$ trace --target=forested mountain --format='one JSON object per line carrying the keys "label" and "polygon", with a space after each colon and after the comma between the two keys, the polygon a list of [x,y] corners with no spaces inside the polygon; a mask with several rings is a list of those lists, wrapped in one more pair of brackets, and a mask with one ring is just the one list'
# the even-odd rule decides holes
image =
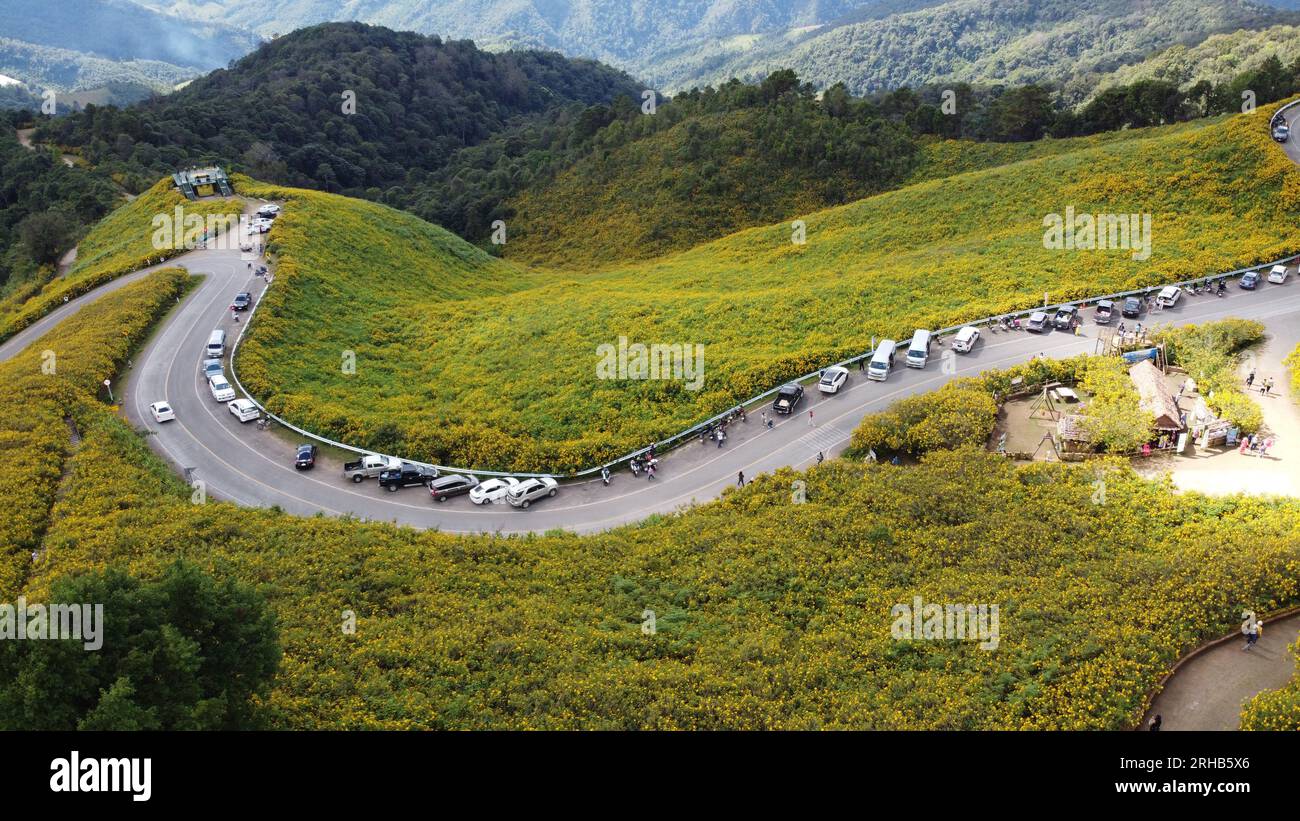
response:
{"label": "forested mountain", "polygon": [[106,88],[111,93],[100,102],[127,104],[147,97],[152,93],[168,93],[178,84],[197,75],[197,70],[154,60],[110,60],[66,49],[38,45],[0,37],[0,73],[21,79],[32,88],[54,90],[71,103],[78,93]]}
{"label": "forested mountain", "polygon": [[129,0],[5,0],[0,7],[0,36],[32,44],[68,50],[111,60],[153,60],[201,71],[219,67],[255,48],[260,38],[250,32],[218,22],[204,22],[166,14]]}
{"label": "forested mountain", "polygon": [[135,188],[178,165],[209,160],[236,162],[260,178],[376,197],[384,190],[443,168],[454,153],[510,126],[562,105],[607,103],[620,94],[639,97],[640,85],[621,72],[591,61],[571,60],[553,52],[486,53],[467,41],[454,41],[351,23],[315,26],[272,41],[226,70],[215,71],[172,95],[126,109],[92,107],[79,114],[46,124],[37,139],[80,147],[88,161],[136,173]]}
{"label": "forested mountain", "polygon": [[269,4],[263,0],[145,0],[156,8],[223,21],[236,20],[267,36],[331,19],[351,19],[450,37],[470,37],[481,45],[545,47],[614,64],[666,92],[722,83],[733,77],[756,81],[781,68],[791,68],[821,89],[842,81],[854,94],[935,81],[1068,83],[1076,100],[1086,96],[1095,78],[1177,44],[1194,45],[1214,34],[1296,21],[1297,13],[1276,7],[1294,5],[1288,0],[1102,0],[1088,3],[1066,0],[377,0],[361,3],[321,0]]}
{"label": "forested mountain", "polygon": [[237,20],[268,36],[327,21],[354,20],[395,28],[476,40],[480,45],[504,45],[554,49],[570,55],[592,57],[645,74],[661,53],[686,43],[706,44],[714,39],[825,24],[851,13],[876,16],[933,5],[942,0],[371,0],[362,3],[339,0],[297,0],[289,4],[255,0],[145,0],[158,9],[217,20]]}
{"label": "forested mountain", "polygon": [[866,21],[853,21],[803,32],[782,31],[699,49],[688,45],[660,60],[659,70],[670,87],[737,77],[744,79],[763,76],[776,67],[788,67],[824,86],[842,81],[854,93],[946,80],[976,82],[1056,82],[1078,97],[1085,95],[1097,77],[1176,44],[1197,44],[1210,34],[1263,27],[1296,20],[1295,13],[1268,8],[1251,0],[1099,0],[1087,4],[1069,0],[953,0],[934,7]]}

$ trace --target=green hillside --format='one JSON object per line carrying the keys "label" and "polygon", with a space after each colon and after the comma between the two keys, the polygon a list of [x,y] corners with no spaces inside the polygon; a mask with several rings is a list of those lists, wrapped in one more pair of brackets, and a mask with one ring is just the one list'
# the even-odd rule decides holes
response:
{"label": "green hillside", "polygon": [[775,68],[789,68],[825,87],[840,81],[857,93],[944,81],[1020,83],[1053,82],[1065,85],[1073,96],[1088,92],[1096,78],[1179,43],[1197,43],[1209,35],[1296,21],[1295,13],[1271,9],[1248,0],[1104,0],[1083,4],[1068,0],[957,0],[864,22],[849,18],[841,24],[724,40],[702,48],[687,43],[678,53],[665,55],[656,66],[657,75],[671,78],[670,89],[715,82],[735,76],[745,80],[763,76]]}
{"label": "green hillside", "polygon": [[[192,490],[93,394],[100,379],[118,369],[188,282],[182,271],[157,273],[91,305],[0,368],[0,380],[18,389],[0,396],[5,446],[19,459],[0,478],[0,598],[46,601],[59,578],[109,567],[154,580],[179,557],[219,579],[254,587],[274,612],[284,656],[268,696],[252,704],[268,727],[284,729],[1123,729],[1138,722],[1143,698],[1182,653],[1232,628],[1243,604],[1268,612],[1300,601],[1300,509],[1294,501],[1175,494],[1117,464],[1105,465],[1106,502],[1095,504],[1095,472],[1059,464],[1017,468],[999,456],[971,451],[937,452],[910,469],[833,460],[804,473],[782,471],[689,512],[585,538],[563,534],[524,538],[470,537],[192,500]],[[999,607],[997,647],[966,641],[902,641],[892,635],[893,606],[921,600]],[[0,686],[0,729],[38,729],[9,696],[23,684],[8,675]],[[22,642],[0,642],[0,670],[9,670]],[[44,349],[59,352],[58,374],[45,375],[39,367]],[[356,613],[355,632],[339,629],[343,611]],[[652,636],[641,630],[646,609],[657,615]],[[790,487],[805,482],[805,502],[792,501]],[[49,697],[64,699],[82,682],[70,682]],[[1053,521],[1053,539],[1041,538],[1043,521]]]}
{"label": "green hillside", "polygon": [[[355,443],[443,463],[483,468],[565,470],[586,466],[672,433],[800,373],[867,349],[873,336],[899,336],[916,327],[939,327],[1040,302],[1046,290],[1057,300],[1264,262],[1297,250],[1293,231],[1300,175],[1265,133],[1266,113],[1150,131],[1137,139],[1102,141],[1079,150],[925,182],[806,217],[807,243],[794,245],[790,223],[744,231],[673,256],[575,274],[489,270],[467,247],[401,214],[335,197],[285,191],[298,217],[276,236],[276,249],[291,273],[280,280],[276,302],[254,325],[240,365],[254,393],[299,424]],[[1138,260],[1128,250],[1063,252],[1044,248],[1043,217],[1070,207],[1081,213],[1151,213],[1154,223],[1150,260]],[[681,381],[599,379],[598,348],[622,336],[634,342],[704,345],[707,376],[702,390],[688,391]],[[426,283],[445,267],[462,271],[488,271],[482,291],[476,278],[459,280],[447,299]],[[327,304],[333,322],[303,321],[289,306]],[[411,250],[410,236],[448,248],[441,258]],[[342,374],[337,363],[344,349],[357,352],[357,374]]]}
{"label": "green hillside", "polygon": [[[914,168],[916,148],[907,129],[872,115],[831,116],[811,98],[794,100],[723,112],[692,113],[672,127],[637,140],[619,141],[618,134],[602,135],[613,147],[588,154],[550,180],[540,180],[508,202],[510,235],[504,254],[528,262],[568,267],[654,257],[709,241],[740,229],[772,222],[856,200],[896,185]],[[674,101],[672,107],[690,105]]]}
{"label": "green hillside", "polygon": [[1243,30],[1213,35],[1194,45],[1175,45],[1139,62],[1119,68],[1098,79],[1095,91],[1143,80],[1160,80],[1174,83],[1184,88],[1198,81],[1206,81],[1216,84],[1227,82],[1243,72],[1259,68],[1270,58],[1275,57],[1284,64],[1291,64],[1300,53],[1300,25],[1277,25],[1258,30]]}

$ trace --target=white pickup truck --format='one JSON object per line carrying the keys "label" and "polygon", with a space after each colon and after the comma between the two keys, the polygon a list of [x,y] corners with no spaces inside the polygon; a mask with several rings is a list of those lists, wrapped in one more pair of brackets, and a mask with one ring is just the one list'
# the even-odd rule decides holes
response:
{"label": "white pickup truck", "polygon": [[362,459],[344,464],[343,469],[344,478],[349,478],[355,483],[360,483],[363,479],[376,477],[385,470],[394,469],[400,469],[401,463],[399,459],[375,454],[366,454]]}

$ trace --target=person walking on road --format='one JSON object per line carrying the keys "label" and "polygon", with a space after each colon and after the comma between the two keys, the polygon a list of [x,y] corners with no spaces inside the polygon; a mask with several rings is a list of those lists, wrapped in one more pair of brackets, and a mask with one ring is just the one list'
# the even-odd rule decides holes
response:
{"label": "person walking on road", "polygon": [[1274,438],[1269,435],[1264,441],[1259,450],[1258,454],[1261,458],[1265,456],[1274,443]]}
{"label": "person walking on road", "polygon": [[814,412],[810,409],[808,412],[808,423],[809,427],[815,427],[814,416]]}
{"label": "person walking on road", "polygon": [[1246,635],[1247,643],[1243,649],[1249,651],[1255,646],[1262,632],[1262,623],[1256,622]]}
{"label": "person walking on road", "polygon": [[743,471],[738,471],[738,479],[737,484],[739,487],[743,487],[745,483],[745,479],[744,476]]}
{"label": "person walking on road", "polygon": [[1154,732],[1160,731],[1162,723],[1162,716],[1158,713],[1150,720],[1148,727],[1149,731]]}
{"label": "person walking on road", "polygon": [[1256,373],[1253,368],[1248,375],[1246,379],[1245,383],[1248,388],[1252,386],[1254,381],[1256,377]]}
{"label": "person walking on road", "polygon": [[817,455],[816,460],[817,464],[821,464],[824,460],[824,451],[819,451]]}
{"label": "person walking on road", "polygon": [[655,478],[656,468],[655,464],[651,463],[647,468],[647,472],[648,480],[652,480]]}

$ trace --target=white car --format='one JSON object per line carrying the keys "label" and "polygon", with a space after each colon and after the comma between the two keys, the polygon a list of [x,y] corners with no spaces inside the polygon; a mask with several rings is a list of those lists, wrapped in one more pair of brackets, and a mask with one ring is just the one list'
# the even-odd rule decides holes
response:
{"label": "white car", "polygon": [[208,381],[211,394],[216,401],[223,402],[228,402],[235,399],[236,395],[234,389],[222,375],[213,375]]}
{"label": "white car", "polygon": [[469,492],[470,501],[479,505],[493,503],[503,500],[510,489],[521,483],[517,479],[510,477],[486,479]]}
{"label": "white car", "polygon": [[251,223],[251,230],[256,233],[266,233],[270,231],[273,223],[272,220],[264,218],[253,219]]}
{"label": "white car", "polygon": [[835,394],[845,383],[849,375],[849,370],[841,366],[832,366],[824,371],[818,383],[818,389],[821,393],[830,394]]}
{"label": "white car", "polygon": [[260,412],[251,400],[245,398],[242,398],[229,402],[227,406],[230,411],[241,423],[254,420],[260,418]]}
{"label": "white car", "polygon": [[520,508],[528,508],[532,501],[545,497],[552,497],[556,495],[558,487],[556,480],[548,477],[535,477],[523,480],[508,491],[505,497],[510,505]]}
{"label": "white car", "polygon": [[971,351],[980,338],[980,333],[978,329],[972,326],[965,326],[958,331],[952,343],[952,350],[964,353]]}
{"label": "white car", "polygon": [[169,403],[165,401],[153,402],[149,407],[152,415],[156,422],[160,423],[175,420],[175,414]]}
{"label": "white car", "polygon": [[1276,265],[1270,271],[1267,277],[1268,282],[1274,284],[1281,284],[1285,283],[1288,277],[1288,268],[1284,265]]}
{"label": "white car", "polygon": [[1182,289],[1176,286],[1167,286],[1158,293],[1156,300],[1157,304],[1165,308],[1169,308],[1174,306],[1180,301],[1182,294]]}

